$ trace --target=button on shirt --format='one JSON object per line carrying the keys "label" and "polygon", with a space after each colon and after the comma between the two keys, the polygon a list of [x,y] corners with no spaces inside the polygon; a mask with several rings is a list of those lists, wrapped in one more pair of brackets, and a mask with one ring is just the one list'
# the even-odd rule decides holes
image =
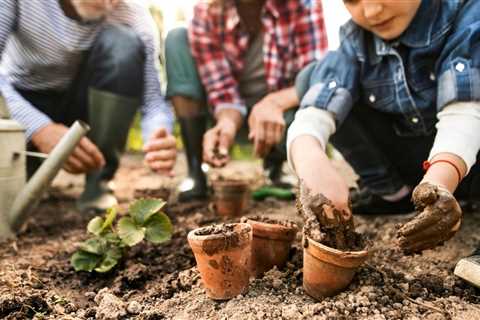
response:
{"label": "button on shirt", "polygon": [[6,100],[12,116],[26,128],[28,139],[37,130],[49,124],[51,120],[22,97],[14,88],[19,88],[27,90],[66,90],[76,74],[84,53],[91,47],[98,33],[105,23],[118,23],[127,25],[134,29],[145,44],[146,52],[144,102],[142,109],[142,128],[144,140],[149,138],[153,130],[159,127],[164,127],[170,130],[173,124],[173,113],[161,95],[160,84],[157,71],[158,43],[155,25],[146,7],[141,0],[120,1],[118,5],[105,21],[95,23],[83,24],[66,17],[58,0],[2,0],[0,7],[0,90]]}
{"label": "button on shirt", "polygon": [[[396,42],[388,42],[361,28],[351,21],[342,27],[341,36],[342,41],[339,50],[330,52],[311,69],[309,88],[307,92],[300,92],[302,108],[312,106],[332,112],[337,122],[341,123],[346,117],[353,106],[359,104],[363,107],[371,107],[387,113],[398,114],[403,121],[401,127],[412,134],[424,134],[432,131],[436,120],[435,115],[451,102],[480,101],[480,48],[477,41],[480,37],[480,1],[476,0],[423,0],[419,9],[411,24]],[[336,86],[331,85],[334,80]]]}

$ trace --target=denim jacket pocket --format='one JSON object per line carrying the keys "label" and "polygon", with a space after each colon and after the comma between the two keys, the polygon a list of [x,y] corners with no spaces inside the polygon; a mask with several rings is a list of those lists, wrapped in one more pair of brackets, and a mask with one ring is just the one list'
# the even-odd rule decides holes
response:
{"label": "denim jacket pocket", "polygon": [[391,112],[396,110],[396,96],[395,85],[394,80],[388,79],[386,80],[382,80],[366,81],[362,83],[363,87],[363,93],[362,100],[368,105],[375,109],[380,111]]}

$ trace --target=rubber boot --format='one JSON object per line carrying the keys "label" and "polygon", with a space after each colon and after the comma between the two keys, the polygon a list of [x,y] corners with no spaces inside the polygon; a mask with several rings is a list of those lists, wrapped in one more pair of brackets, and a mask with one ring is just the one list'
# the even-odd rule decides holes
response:
{"label": "rubber boot", "polygon": [[104,167],[98,171],[86,175],[85,189],[77,204],[78,210],[85,211],[93,210],[98,212],[103,211],[117,204],[118,202],[114,194],[112,180],[119,166],[120,159],[121,155],[124,150],[130,126],[139,107],[140,103],[138,99],[126,97],[103,91],[89,88],[89,123],[91,127],[89,137],[92,141],[101,151],[105,159],[106,163]]}
{"label": "rubber boot", "polygon": [[178,198],[178,202],[187,202],[195,200],[204,200],[208,197],[207,186],[207,181],[206,176],[202,169],[203,147],[203,136],[206,131],[207,115],[199,115],[192,117],[179,117],[178,119],[181,129],[181,134],[183,143],[186,153],[188,168],[188,177],[184,180],[182,182],[178,188],[179,193]]}

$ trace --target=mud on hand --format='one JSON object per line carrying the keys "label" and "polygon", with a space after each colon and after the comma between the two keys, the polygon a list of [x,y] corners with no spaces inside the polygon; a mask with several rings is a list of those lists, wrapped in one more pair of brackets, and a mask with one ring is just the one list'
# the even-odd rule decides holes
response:
{"label": "mud on hand", "polygon": [[419,214],[412,220],[408,222],[399,229],[398,234],[398,244],[405,253],[414,253],[433,248],[442,244],[454,236],[459,229],[462,221],[462,212],[460,207],[454,196],[447,190],[441,187],[425,182],[417,186],[414,191],[412,199]]}
{"label": "mud on hand", "polygon": [[322,194],[313,195],[303,182],[300,185],[300,195],[297,199],[297,211],[303,216],[305,223],[305,233],[311,238],[316,241],[337,249],[343,250],[351,247],[351,233],[354,232],[354,224],[352,214],[336,209],[331,201]]}

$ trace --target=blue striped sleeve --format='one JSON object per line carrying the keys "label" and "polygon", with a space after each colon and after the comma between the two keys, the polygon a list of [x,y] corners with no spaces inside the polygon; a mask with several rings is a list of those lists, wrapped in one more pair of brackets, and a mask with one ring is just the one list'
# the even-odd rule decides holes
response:
{"label": "blue striped sleeve", "polygon": [[[33,133],[51,123],[51,119],[34,107],[18,93],[8,81],[5,75],[0,71],[0,91],[6,100],[7,106],[13,118],[26,128],[26,132],[27,140],[30,140]],[[14,29],[16,23],[17,1],[13,0],[2,0],[2,4],[0,7],[0,57],[2,56],[8,39]]]}

